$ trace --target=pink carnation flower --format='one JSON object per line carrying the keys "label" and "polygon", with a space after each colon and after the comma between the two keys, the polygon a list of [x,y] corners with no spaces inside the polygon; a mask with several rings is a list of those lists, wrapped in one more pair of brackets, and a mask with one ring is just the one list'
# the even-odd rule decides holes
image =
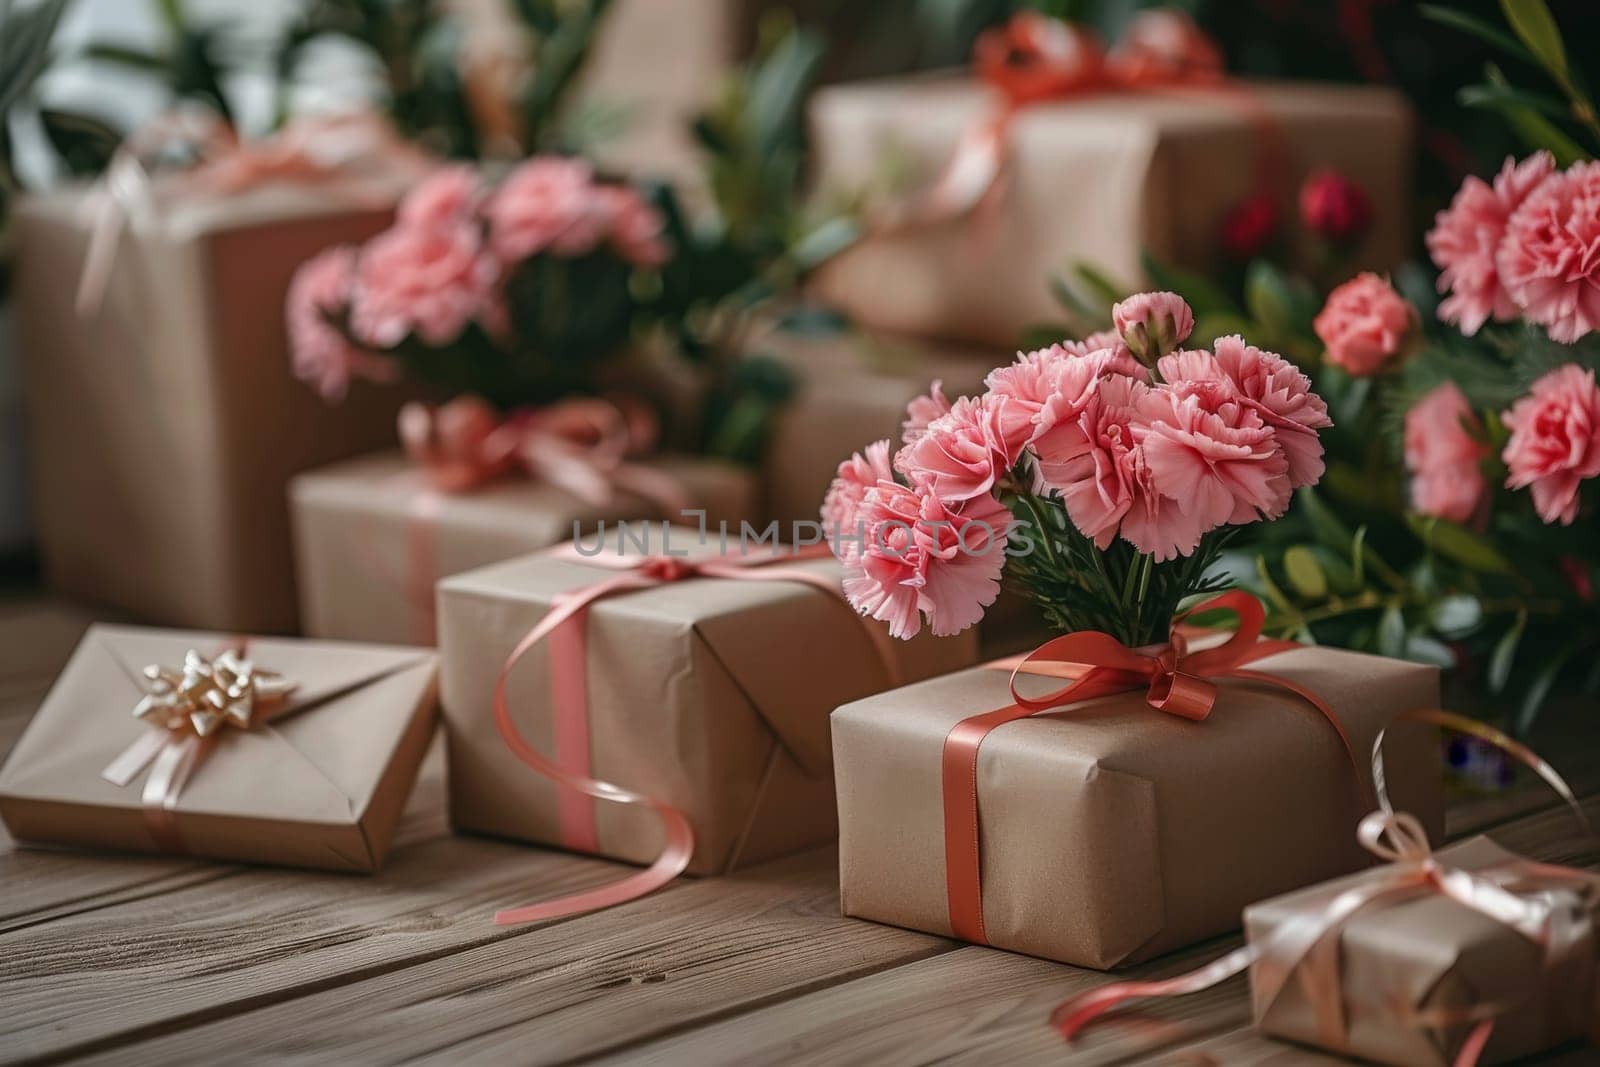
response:
{"label": "pink carnation flower", "polygon": [[619,256],[633,265],[643,267],[658,267],[668,260],[670,252],[665,232],[665,221],[660,212],[632,188],[612,185],[599,187],[600,210],[607,215],[610,245]]}
{"label": "pink carnation flower", "polygon": [[1502,284],[1497,258],[1508,221],[1525,199],[1554,171],[1555,159],[1547,152],[1538,152],[1519,164],[1508,157],[1492,185],[1469,175],[1447,209],[1437,214],[1434,226],[1426,236],[1426,245],[1439,271],[1438,290],[1450,294],[1438,307],[1440,320],[1458,325],[1462,332],[1471,337],[1490,318],[1505,322],[1516,317],[1516,306]]}
{"label": "pink carnation flower", "polygon": [[1487,499],[1488,486],[1479,464],[1487,450],[1474,435],[1483,429],[1464,394],[1455,384],[1447,382],[1430,390],[1406,413],[1404,423],[1404,462],[1411,477],[1410,496],[1414,511],[1458,523],[1468,523],[1478,516]]}
{"label": "pink carnation flower", "polygon": [[1010,513],[991,496],[982,495],[952,509],[925,487],[907,488],[891,482],[881,482],[862,499],[859,512],[866,543],[856,557],[845,561],[844,592],[859,613],[887,623],[892,636],[908,640],[919,632],[924,614],[936,635],[956,634],[977,622],[998,594]]}
{"label": "pink carnation flower", "polygon": [[1515,490],[1530,486],[1536,510],[1544,522],[1570,525],[1578,515],[1580,482],[1600,474],[1600,388],[1596,384],[1594,372],[1569,363],[1544,375],[1534,383],[1529,395],[1518,400],[1502,417],[1511,434],[1502,455],[1509,472],[1506,486]]}
{"label": "pink carnation flower", "polygon": [[545,156],[530,159],[511,172],[486,206],[491,245],[503,261],[516,262],[548,250],[571,258],[590,252],[607,238],[612,211],[595,184],[591,167],[580,159]]}
{"label": "pink carnation flower", "polygon": [[1148,292],[1134,295],[1114,305],[1111,313],[1116,330],[1136,358],[1150,363],[1174,350],[1188,338],[1194,327],[1193,311],[1180,295],[1169,292]]}
{"label": "pink carnation flower", "polygon": [[1355,377],[1371,376],[1402,354],[1416,324],[1416,311],[1380,276],[1367,271],[1335,288],[1313,323],[1314,330],[1326,347],[1329,360]]}
{"label": "pink carnation flower", "polygon": [[842,462],[820,508],[825,537],[840,560],[848,561],[859,553],[860,545],[856,535],[861,525],[860,509],[864,497],[881,483],[894,483],[894,474],[890,461],[890,441],[884,438]]}
{"label": "pink carnation flower", "polygon": [[357,337],[377,347],[394,347],[412,333],[431,345],[441,345],[454,341],[468,324],[476,319],[492,330],[500,328],[504,313],[498,295],[499,265],[482,246],[477,229],[469,224],[429,229],[395,226],[372,240],[362,251],[357,270],[352,311],[352,328]]}
{"label": "pink carnation flower", "polygon": [[383,381],[393,380],[397,371],[392,361],[357,348],[335,322],[343,319],[348,311],[355,271],[357,250],[349,245],[330,248],[302,264],[293,275],[286,297],[286,321],[295,377],[314,386],[325,399],[332,401],[343,399],[353,376]]}
{"label": "pink carnation flower", "polygon": [[1282,516],[1291,497],[1288,464],[1271,430],[1254,410],[1236,402],[1221,403],[1210,411],[1201,397],[1168,390],[1152,390],[1140,404],[1147,424],[1141,435],[1142,448],[1155,490],[1176,501],[1183,514],[1198,523],[1202,532],[1225,524],[1240,524]]}
{"label": "pink carnation flower", "polygon": [[397,210],[397,216],[401,225],[426,228],[451,227],[472,219],[482,197],[482,188],[477,169],[467,164],[444,166],[428,176],[402,199]]}
{"label": "pink carnation flower", "polygon": [[1215,360],[1218,368],[1234,386],[1242,402],[1258,414],[1273,431],[1288,463],[1288,474],[1293,488],[1316,484],[1324,472],[1323,447],[1318,430],[1332,426],[1325,401],[1312,390],[1310,380],[1298,368],[1278,354],[1249,345],[1239,335],[1218,338],[1215,342]]}
{"label": "pink carnation flower", "polygon": [[1532,191],[1510,217],[1494,263],[1503,287],[1529,320],[1545,327],[1553,341],[1569,344],[1600,328],[1600,162],[1579,162],[1565,172],[1552,174]]}
{"label": "pink carnation flower", "polygon": [[930,392],[911,401],[908,406],[906,419],[902,423],[902,443],[909,446],[922,437],[931,423],[951,411],[952,405],[942,391],[942,381],[936,380],[931,383]]}
{"label": "pink carnation flower", "polygon": [[938,498],[952,504],[988,494],[1017,461],[1025,434],[1031,428],[1024,412],[1009,408],[1005,397],[977,398],[964,397],[956,401],[948,413],[931,422],[920,439],[902,449],[895,458],[895,467],[914,484],[926,484]]}

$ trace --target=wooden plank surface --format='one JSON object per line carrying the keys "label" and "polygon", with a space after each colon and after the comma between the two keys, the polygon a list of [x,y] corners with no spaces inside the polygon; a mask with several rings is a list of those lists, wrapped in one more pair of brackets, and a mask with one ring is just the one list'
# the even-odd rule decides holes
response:
{"label": "wooden plank surface", "polygon": [[[441,749],[437,743],[426,760],[387,869],[374,879],[182,860],[18,849],[0,842],[0,1062],[178,1063],[250,1060],[341,1063],[436,1062],[869,1063],[994,1062],[1312,1065],[1342,1061],[1261,1038],[1250,1027],[1243,979],[1105,1022],[1068,1048],[1044,1024],[1051,1007],[1069,994],[1113,980],[1112,976],[840,917],[832,849],[789,858],[723,879],[684,880],[649,898],[599,914],[520,928],[493,927],[495,908],[602,882],[621,868],[597,860],[448,834]],[[0,752],[14,741],[92,615],[84,610],[40,599],[0,607],[0,648],[19,650],[0,664]],[[1452,837],[1490,829],[1505,846],[1548,861],[1600,866],[1600,855],[1537,782],[1507,791],[1454,797],[1448,821]],[[1584,716],[1542,741],[1600,819],[1600,749]],[[1113,977],[1180,974],[1237,943],[1225,937]],[[1549,1063],[1588,1062],[1588,1053],[1567,1050]]]}

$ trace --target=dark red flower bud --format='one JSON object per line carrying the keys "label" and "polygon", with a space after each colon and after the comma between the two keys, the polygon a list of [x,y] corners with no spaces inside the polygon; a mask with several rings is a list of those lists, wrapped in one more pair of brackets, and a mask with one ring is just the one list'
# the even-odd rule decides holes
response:
{"label": "dark red flower bud", "polygon": [[1300,192],[1299,205],[1302,222],[1310,231],[1335,244],[1353,244],[1366,234],[1373,221],[1372,201],[1361,187],[1343,174],[1330,170],[1321,170],[1309,175]]}
{"label": "dark red flower bud", "polygon": [[1276,234],[1279,224],[1279,212],[1271,197],[1265,194],[1257,194],[1246,199],[1233,209],[1223,221],[1220,234],[1222,244],[1229,256],[1238,261],[1248,261],[1263,252]]}

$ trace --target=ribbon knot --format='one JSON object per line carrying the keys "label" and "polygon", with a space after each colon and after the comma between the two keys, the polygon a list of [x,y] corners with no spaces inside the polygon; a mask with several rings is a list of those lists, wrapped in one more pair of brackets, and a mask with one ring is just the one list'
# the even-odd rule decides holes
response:
{"label": "ribbon knot", "polygon": [[646,558],[639,563],[637,570],[644,576],[659,582],[674,582],[698,575],[701,570],[687,559],[675,556],[657,555]]}
{"label": "ribbon knot", "polygon": [[1408,813],[1379,810],[1366,815],[1358,826],[1357,837],[1362,846],[1385,862],[1421,864],[1431,860],[1432,850],[1425,830],[1419,820]]}

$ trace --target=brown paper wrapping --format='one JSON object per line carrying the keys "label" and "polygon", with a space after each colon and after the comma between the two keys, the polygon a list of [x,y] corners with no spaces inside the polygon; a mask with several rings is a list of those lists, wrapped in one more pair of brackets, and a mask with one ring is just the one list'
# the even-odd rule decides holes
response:
{"label": "brown paper wrapping", "polygon": [[[1508,927],[1443,896],[1431,895],[1363,908],[1343,924],[1339,937],[1339,983],[1348,1031],[1348,1047],[1333,1051],[1403,1067],[1452,1064],[1472,1024],[1468,1011],[1477,1006],[1504,1004],[1514,1007],[1496,1016],[1492,1036],[1479,1063],[1506,1062],[1588,1034],[1597,1007],[1594,953],[1577,961],[1585,973],[1549,974],[1540,948]],[[1268,942],[1285,922],[1315,921],[1335,895],[1384,873],[1375,869],[1260,903],[1245,909],[1245,930],[1252,943]],[[1268,1011],[1256,1003],[1256,1024],[1266,1034],[1317,1045],[1323,1044],[1301,982],[1292,976]],[[1443,866],[1473,871],[1499,865],[1517,858],[1487,838],[1476,837],[1435,854]],[[1412,1010],[1441,1013],[1458,1020],[1454,1026],[1422,1026],[1399,1016]],[[1600,901],[1600,876],[1573,871],[1574,877],[1587,878],[1597,887],[1591,898]]]}
{"label": "brown paper wrapping", "polygon": [[[589,505],[564,489],[531,480],[510,478],[468,493],[448,494],[429,491],[424,473],[397,453],[380,453],[297,476],[290,489],[295,534],[296,568],[304,626],[309,636],[406,644],[432,643],[432,581],[570,540],[576,527],[589,532],[599,523],[653,517],[660,507],[631,493],[619,493],[610,506]],[[736,533],[741,519],[753,518],[756,508],[754,480],[750,472],[728,462],[685,457],[660,457],[646,464],[674,476],[713,529],[725,520]],[[412,568],[428,563],[431,577],[419,577]]]}
{"label": "brown paper wrapping", "polygon": [[[1001,726],[985,739],[977,762],[984,921],[990,942],[998,947],[1098,969],[1133,963],[1236,928],[1245,904],[1362,867],[1370,859],[1355,841],[1355,826],[1364,811],[1345,752],[1327,721],[1293,695],[1251,683],[1224,681],[1216,709],[1203,724],[1150,709],[1141,692],[1115,695]],[[845,914],[949,936],[943,837],[941,755],[944,738],[957,721],[1011,704],[1007,671],[978,667],[839,707],[832,719],[840,824],[841,899]],[[1400,711],[1437,705],[1439,682],[1436,668],[1319,647],[1282,652],[1251,666],[1312,688],[1336,711],[1362,764],[1378,730]],[[1436,731],[1416,724],[1398,724],[1387,741],[1391,795],[1436,833],[1444,817]]]}
{"label": "brown paper wrapping", "polygon": [[[1219,264],[1218,230],[1227,214],[1252,192],[1259,134],[1238,108],[1193,93],[1105,93],[1031,107],[1019,113],[1009,127],[1003,192],[967,217],[872,237],[818,274],[817,293],[863,325],[928,336],[1011,346],[1028,327],[1065,317],[1048,288],[1049,278],[1083,261],[1132,286],[1141,278],[1141,248],[1170,263],[1204,271]],[[1294,194],[1309,170],[1331,166],[1356,181],[1372,198],[1376,221],[1353,263],[1378,271],[1398,264],[1407,253],[1414,121],[1402,96],[1386,88],[1256,82],[1255,97],[1280,127],[1289,159],[1279,207],[1285,220],[1295,219]],[[819,183],[824,190],[849,191],[869,186],[888,164],[929,180],[947,162],[962,134],[995,115],[1000,107],[992,92],[971,78],[942,75],[884,80],[826,89],[815,97],[811,113]]]}
{"label": "brown paper wrapping", "polygon": [[22,345],[37,535],[50,583],[65,593],[165,623],[238,632],[288,632],[296,625],[285,486],[293,473],[392,442],[398,398],[390,391],[358,385],[344,403],[331,407],[291,376],[284,322],[284,299],[290,275],[300,262],[329,245],[370,237],[389,222],[386,210],[341,210],[329,191],[279,184],[224,198],[192,198],[171,204],[158,221],[124,231],[100,313],[80,318],[73,304],[89,236],[85,187],[21,201],[14,224],[18,246],[16,307]]}
{"label": "brown paper wrapping", "polygon": [[[714,874],[828,841],[837,833],[827,717],[832,706],[884,688],[883,667],[849,606],[801,583],[696,578],[600,600],[587,610],[592,775],[663,801],[687,814],[697,836],[689,873]],[[442,695],[447,726],[452,823],[463,830],[558,846],[557,788],[514,757],[496,731],[490,700],[496,677],[513,646],[540,620],[555,597],[619,573],[612,569],[532,555],[456,576],[439,584]],[[524,733],[541,751],[552,752],[547,652],[535,648],[512,675],[508,699]],[[596,810],[601,855],[647,863],[660,849],[659,825],[649,811],[599,803]],[[970,634],[953,638],[922,637],[895,647],[904,677],[915,680],[973,664],[977,648]],[[696,545],[694,530],[674,528],[669,549],[698,556],[716,553],[717,545]],[[839,565],[829,558],[775,563],[835,575]],[[652,553],[662,548],[657,525]]]}
{"label": "brown paper wrapping", "polygon": [[[227,728],[178,796],[177,826],[189,854],[228,860],[370,873],[380,867],[435,725],[437,668],[433,654],[413,649],[256,637],[248,652],[258,665],[299,684],[288,710],[248,732]],[[0,817],[18,841],[132,851],[159,851],[141,809],[142,775],[124,789],[101,778],[102,769],[149,728],[130,714],[143,694],[138,672],[149,663],[178,667],[187,648],[211,654],[231,640],[228,635],[97,625],[90,629],[0,771]]]}

